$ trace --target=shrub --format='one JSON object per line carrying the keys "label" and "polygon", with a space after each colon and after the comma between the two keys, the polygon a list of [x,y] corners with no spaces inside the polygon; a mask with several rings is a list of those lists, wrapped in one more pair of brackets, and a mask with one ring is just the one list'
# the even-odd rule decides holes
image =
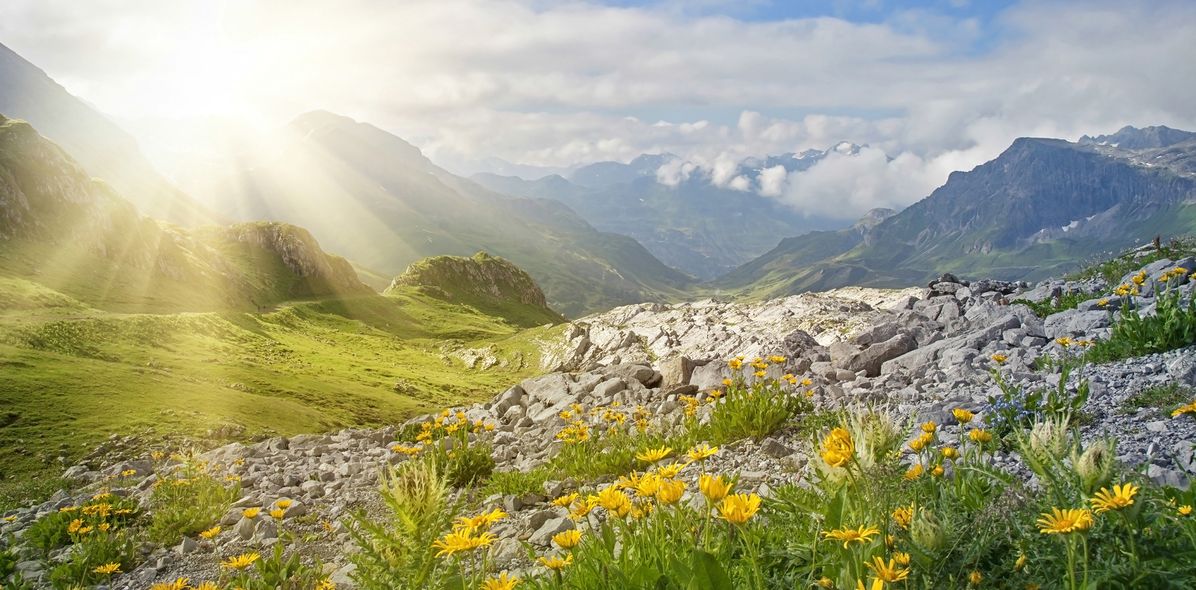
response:
{"label": "shrub", "polygon": [[175,544],[184,537],[196,534],[211,527],[230,509],[231,505],[239,496],[239,483],[233,475],[231,479],[218,475],[209,464],[187,458],[169,473],[162,469],[161,479],[156,482],[150,498],[153,515],[147,532],[152,541],[167,545]]}
{"label": "shrub", "polygon": [[[989,396],[985,414],[985,425],[1003,438],[1020,429],[1027,428],[1037,420],[1063,418],[1070,420],[1084,420],[1084,407],[1089,397],[1090,385],[1084,374],[1086,363],[1085,356],[1077,351],[1093,345],[1091,341],[1074,341],[1068,338],[1062,338],[1058,341],[1064,351],[1048,364],[1053,368],[1058,368],[1060,372],[1057,385],[1053,388],[1044,388],[1031,391],[1023,391],[1007,382],[1000,370],[1002,363],[996,361],[990,372],[1001,393],[995,396]],[[1067,388],[1073,371],[1080,373],[1074,393]]]}
{"label": "shrub", "polygon": [[[230,569],[233,573],[222,578],[220,583],[225,587],[246,590],[309,590],[323,588],[322,583],[330,584],[322,572],[322,566],[318,561],[311,564],[305,564],[297,552],[293,552],[287,557],[283,543],[277,543],[269,556],[263,558],[257,553],[250,553],[232,557],[224,561],[226,571]],[[252,558],[252,572],[248,568],[238,569],[230,567],[240,557],[242,561]]]}
{"label": "shrub", "polygon": [[350,532],[358,550],[349,559],[357,567],[352,578],[364,590],[421,590],[427,588],[442,588],[451,573],[436,557],[435,540],[450,528],[454,517],[462,506],[449,500],[449,485],[444,475],[439,472],[434,461],[425,459],[406,462],[394,467],[383,476],[380,492],[391,514],[385,521],[375,523],[360,513],[353,518]]}
{"label": "shrub", "polygon": [[778,430],[791,418],[799,413],[812,410],[812,404],[805,395],[785,388],[782,381],[770,379],[760,379],[749,385],[740,377],[727,387],[724,399],[715,404],[710,416],[708,430],[711,441],[721,444],[747,438],[759,439]]}
{"label": "shrub", "polygon": [[[1095,362],[1105,362],[1163,352],[1196,344],[1196,296],[1189,296],[1185,302],[1180,290],[1175,286],[1178,278],[1192,270],[1175,268],[1165,274],[1164,278],[1171,277],[1161,289],[1156,283],[1155,314],[1147,316],[1140,315],[1133,293],[1137,290],[1134,285],[1122,285],[1117,288],[1124,294],[1121,308],[1108,339],[1097,342],[1088,353],[1089,359]],[[1134,282],[1141,282],[1145,275],[1139,275]]]}
{"label": "shrub", "polygon": [[1124,411],[1131,411],[1139,409],[1149,409],[1154,410],[1164,415],[1169,415],[1172,411],[1192,398],[1194,393],[1192,388],[1176,383],[1149,387],[1127,398],[1122,406]]}

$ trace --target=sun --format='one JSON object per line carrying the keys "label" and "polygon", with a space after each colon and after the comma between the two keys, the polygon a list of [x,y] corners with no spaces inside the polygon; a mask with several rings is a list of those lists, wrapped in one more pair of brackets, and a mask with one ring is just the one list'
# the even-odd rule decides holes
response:
{"label": "sun", "polygon": [[244,49],[230,46],[213,39],[179,42],[173,50],[153,60],[155,66],[139,79],[130,97],[141,113],[162,117],[189,117],[242,115],[248,107],[246,94],[251,76],[251,65],[255,60]]}

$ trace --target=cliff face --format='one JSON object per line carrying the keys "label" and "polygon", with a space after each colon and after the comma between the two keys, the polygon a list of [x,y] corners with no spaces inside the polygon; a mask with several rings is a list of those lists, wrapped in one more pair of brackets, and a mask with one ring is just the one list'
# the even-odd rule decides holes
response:
{"label": "cliff face", "polygon": [[404,286],[426,288],[448,299],[463,298],[481,298],[515,303],[548,309],[545,296],[531,276],[507,260],[491,256],[484,252],[479,252],[472,257],[438,256],[425,259],[410,265],[404,273],[394,279],[388,291]]}

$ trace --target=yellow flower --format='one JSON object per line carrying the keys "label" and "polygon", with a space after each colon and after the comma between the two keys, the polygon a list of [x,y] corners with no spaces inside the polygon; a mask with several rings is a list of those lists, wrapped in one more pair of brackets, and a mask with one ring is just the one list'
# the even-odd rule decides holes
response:
{"label": "yellow flower", "polygon": [[742,368],[743,364],[742,360],[738,359],[730,359],[728,363],[729,368],[733,370],[738,370]]}
{"label": "yellow flower", "polygon": [[1103,298],[1098,301],[1098,306],[1102,307],[1106,307],[1109,303],[1109,299],[1107,298]]}
{"label": "yellow flower", "polygon": [[924,467],[919,463],[915,463],[909,468],[903,476],[903,479],[907,481],[912,481],[917,479],[924,473]]}
{"label": "yellow flower", "polygon": [[668,457],[672,454],[673,450],[672,448],[663,446],[655,449],[648,449],[636,454],[636,459],[642,462],[649,463],[654,463]]}
{"label": "yellow flower", "polygon": [[184,577],[180,577],[171,582],[163,582],[157,583],[151,586],[151,590],[185,590],[189,584],[189,578]]}
{"label": "yellow flower", "polygon": [[277,508],[269,511],[269,515],[273,518],[277,520],[282,520],[285,516],[286,511],[282,509]]}
{"label": "yellow flower", "polygon": [[914,505],[910,504],[909,506],[902,506],[895,509],[892,513],[892,517],[895,523],[902,529],[907,529],[912,521],[914,514]]}
{"label": "yellow flower", "polygon": [[816,583],[819,588],[828,589],[833,589],[834,585],[833,581],[829,578],[824,576],[819,579]]}
{"label": "yellow flower", "polygon": [[669,465],[657,468],[655,472],[660,478],[669,479],[675,479],[679,474],[689,463],[674,463]]}
{"label": "yellow flower", "polygon": [[656,473],[647,473],[639,479],[638,483],[634,488],[638,497],[653,497],[659,489],[663,480]]}
{"label": "yellow flower", "polygon": [[1065,336],[1056,338],[1055,342],[1061,346],[1065,348],[1069,347],[1072,343],[1072,338]]}
{"label": "yellow flower", "polygon": [[120,472],[120,477],[131,477],[137,474],[137,469],[128,469]]}
{"label": "yellow flower", "polygon": [[842,541],[844,549],[848,548],[849,543],[854,542],[862,544],[867,542],[875,535],[879,534],[880,530],[874,527],[862,525],[854,529],[846,528],[823,532],[824,538],[834,539],[838,541]]}
{"label": "yellow flower", "polygon": [[[317,583],[313,590],[336,590],[336,584],[329,579],[324,579]],[[213,586],[212,590],[216,590],[217,589]]]}
{"label": "yellow flower", "polygon": [[1028,558],[1024,553],[1021,553],[1015,562],[1014,567],[1015,571],[1020,571],[1024,568]]}
{"label": "yellow flower", "polygon": [[904,580],[908,577],[910,570],[906,569],[898,568],[895,560],[891,559],[886,563],[880,556],[875,556],[872,561],[865,564],[868,568],[872,570],[876,577],[888,583],[892,583]]}
{"label": "yellow flower", "polygon": [[574,507],[570,509],[569,517],[574,520],[578,520],[586,516],[592,511],[594,507],[598,506],[598,501],[597,496],[589,495],[584,500],[577,503]]}
{"label": "yellow flower", "polygon": [[991,359],[998,364],[1004,364],[1008,360],[1008,356],[1004,354],[1000,353],[995,353],[991,355]]}
{"label": "yellow flower", "polygon": [[769,361],[775,364],[783,363],[787,360],[785,356],[773,355],[768,357]]}
{"label": "yellow flower", "polygon": [[474,536],[470,530],[457,530],[447,534],[442,538],[433,543],[432,547],[440,550],[435,557],[447,557],[459,552],[468,551],[488,546],[497,540],[493,533],[487,532]]}
{"label": "yellow flower", "polygon": [[538,562],[545,567],[551,570],[558,571],[572,564],[573,560],[572,554],[568,554],[564,559],[556,556],[543,556],[539,558]]}
{"label": "yellow flower", "polygon": [[498,508],[490,512],[471,517],[458,517],[454,525],[456,530],[469,532],[486,529],[507,516],[507,513],[500,508]]}
{"label": "yellow flower", "polygon": [[293,505],[293,501],[289,499],[281,499],[275,502],[275,507],[285,510],[289,509]]}
{"label": "yellow flower", "polygon": [[733,383],[732,379],[728,378],[724,378],[722,381],[722,384],[727,387],[731,386]]}
{"label": "yellow flower", "polygon": [[892,554],[893,559],[898,565],[905,566],[909,566],[911,559],[910,553],[904,552],[899,551]]}
{"label": "yellow flower", "polygon": [[663,504],[670,505],[679,501],[685,490],[685,484],[683,481],[671,480],[662,481],[656,493],[656,499]]}
{"label": "yellow flower", "polygon": [[857,580],[856,585],[856,590],[884,590],[884,581],[878,578],[874,578],[869,586],[866,588],[862,580]]}
{"label": "yellow flower", "polygon": [[960,454],[958,450],[952,447],[945,447],[941,449],[941,453],[943,457],[950,460],[954,460],[958,458]]}
{"label": "yellow flower", "polygon": [[956,408],[951,411],[958,424],[965,424],[970,422],[974,418],[974,414],[969,410],[962,408]]}
{"label": "yellow flower", "polygon": [[711,502],[718,502],[727,496],[730,491],[732,486],[731,482],[721,475],[717,476],[702,474],[699,479],[699,490],[706,499]]}
{"label": "yellow flower", "polygon": [[510,577],[505,571],[497,577],[491,578],[483,582],[481,586],[481,590],[512,590],[520,583],[520,579],[515,577]]}
{"label": "yellow flower", "polygon": [[244,509],[242,513],[245,518],[253,519],[258,517],[260,514],[262,509],[259,507],[253,507],[251,508]]}
{"label": "yellow flower", "polygon": [[1172,412],[1170,416],[1174,418],[1184,414],[1196,414],[1196,401],[1189,403],[1181,406]]}
{"label": "yellow flower", "polygon": [[1123,485],[1114,485],[1112,492],[1105,488],[1101,488],[1090,501],[1097,513],[1103,513],[1112,510],[1118,510],[1133,505],[1134,501],[1133,498],[1140,489],[1132,483],[1128,483]]}
{"label": "yellow flower", "polygon": [[627,516],[631,509],[631,504],[630,500],[625,493],[613,486],[610,486],[600,491],[597,497],[598,505],[613,514],[621,518]]}
{"label": "yellow flower", "polygon": [[734,494],[723,498],[722,503],[717,507],[721,518],[729,522],[740,525],[745,523],[757,513],[762,499],[758,495],[754,494]]}
{"label": "yellow flower", "polygon": [[1141,271],[1131,278],[1132,282],[1136,285],[1140,286],[1144,284],[1146,277],[1147,279],[1147,274],[1145,271]]}
{"label": "yellow flower", "polygon": [[766,375],[766,371],[762,370],[760,370],[753,373],[755,377],[760,378],[764,378]]}
{"label": "yellow flower", "polygon": [[694,447],[688,451],[687,456],[692,461],[701,461],[715,455],[719,451],[718,447],[712,447],[704,443]]}
{"label": "yellow flower", "polygon": [[94,568],[93,573],[104,575],[109,575],[120,572],[121,564],[116,562],[107,563]]}
{"label": "yellow flower", "polygon": [[977,586],[982,582],[983,576],[979,570],[974,570],[968,574],[968,580],[970,585]]}
{"label": "yellow flower", "polygon": [[249,552],[226,559],[222,564],[223,568],[237,570],[243,570],[253,565],[256,561],[260,559],[260,554],[253,552]]}
{"label": "yellow flower", "polygon": [[582,532],[577,529],[572,529],[557,534],[552,537],[552,541],[564,549],[571,549],[575,547],[580,543],[582,536]]}
{"label": "yellow flower", "polygon": [[210,540],[217,536],[221,531],[221,527],[217,525],[210,528],[199,533],[202,538]]}
{"label": "yellow flower", "polygon": [[80,519],[74,519],[68,524],[67,531],[70,534],[74,534],[78,532],[83,526],[83,521]]}
{"label": "yellow flower", "polygon": [[972,429],[969,433],[969,438],[974,442],[980,444],[984,444],[992,441],[992,434],[982,429]]}
{"label": "yellow flower", "polygon": [[551,502],[555,506],[565,508],[567,508],[573,504],[579,497],[578,493],[574,492],[569,494],[558,497]]}
{"label": "yellow flower", "polygon": [[944,468],[940,465],[936,465],[931,472],[932,477],[936,477],[936,478],[944,476]]}
{"label": "yellow flower", "polygon": [[837,427],[830,432],[822,441],[821,456],[824,461],[832,467],[841,467],[847,464],[854,455],[854,444],[849,432],[845,428]]}
{"label": "yellow flower", "polygon": [[1193,512],[1193,507],[1190,505],[1183,505],[1177,508],[1177,515],[1185,517],[1190,516]]}
{"label": "yellow flower", "polygon": [[1043,513],[1036,523],[1040,528],[1040,532],[1044,534],[1069,534],[1076,531],[1088,530],[1093,524],[1091,513],[1088,509],[1066,509],[1052,508],[1052,514]]}

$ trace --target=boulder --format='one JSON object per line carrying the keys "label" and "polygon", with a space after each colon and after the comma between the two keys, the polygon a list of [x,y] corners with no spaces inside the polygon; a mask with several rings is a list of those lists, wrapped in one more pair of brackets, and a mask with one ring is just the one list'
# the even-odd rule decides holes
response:
{"label": "boulder", "polygon": [[661,375],[661,382],[664,386],[689,384],[694,367],[693,361],[683,355],[665,360],[659,364],[659,371]]}
{"label": "boulder", "polygon": [[873,344],[851,356],[839,368],[854,372],[864,371],[866,376],[874,377],[880,374],[883,363],[901,356],[915,349],[917,345],[916,341],[909,335],[903,333],[895,335],[884,341]]}

